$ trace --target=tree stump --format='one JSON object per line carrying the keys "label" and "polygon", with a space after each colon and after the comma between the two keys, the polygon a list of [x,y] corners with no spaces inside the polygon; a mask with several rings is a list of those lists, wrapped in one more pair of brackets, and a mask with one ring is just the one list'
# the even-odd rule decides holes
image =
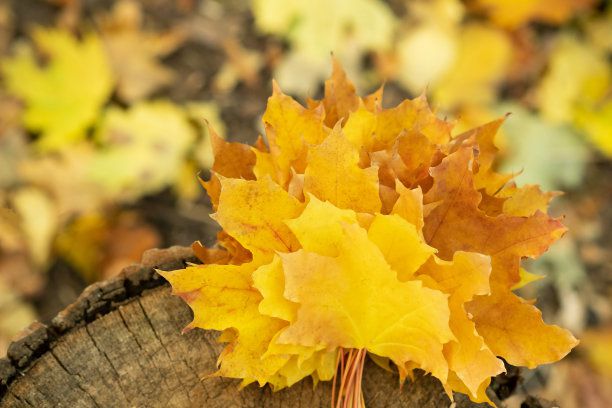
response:
{"label": "tree stump", "polygon": [[[0,360],[0,407],[291,407],[329,407],[331,399],[331,385],[327,382],[314,386],[309,378],[290,388],[273,393],[269,387],[260,388],[253,384],[239,391],[239,381],[206,376],[216,370],[216,359],[223,346],[216,342],[217,333],[196,329],[182,335],[180,330],[192,320],[191,310],[180,299],[171,295],[169,286],[155,272],[155,268],[166,270],[183,268],[187,262],[197,262],[189,248],[174,247],[164,250],[152,250],[146,253],[141,264],[128,267],[118,277],[89,286],[78,299],[54,318],[49,326],[34,323],[22,338],[11,344],[5,359]],[[365,371],[363,383],[367,407],[447,407],[451,404],[437,379],[420,374],[400,389],[397,375],[386,371],[369,361]],[[455,395],[456,407],[484,407],[488,405],[471,403],[464,395]]]}

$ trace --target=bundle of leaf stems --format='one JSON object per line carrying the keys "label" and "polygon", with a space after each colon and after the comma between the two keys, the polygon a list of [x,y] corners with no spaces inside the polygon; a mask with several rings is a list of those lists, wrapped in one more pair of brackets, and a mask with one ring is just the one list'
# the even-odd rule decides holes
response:
{"label": "bundle of leaf stems", "polygon": [[365,401],[363,396],[362,383],[362,379],[366,353],[366,349],[351,349],[347,352],[341,348],[338,353],[337,364],[337,370],[339,367],[340,383],[337,395],[336,392],[336,382],[338,375],[338,370],[333,380],[331,408],[365,408]]}

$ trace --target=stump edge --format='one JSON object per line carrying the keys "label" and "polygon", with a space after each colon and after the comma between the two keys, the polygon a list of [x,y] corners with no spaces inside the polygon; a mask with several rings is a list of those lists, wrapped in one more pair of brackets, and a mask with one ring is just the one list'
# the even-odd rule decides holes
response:
{"label": "stump edge", "polygon": [[48,325],[35,321],[22,331],[19,337],[10,344],[5,357],[0,358],[0,401],[4,398],[15,379],[26,374],[40,356],[52,349],[53,345],[64,335],[93,321],[115,310],[120,306],[142,295],[147,291],[169,284],[154,270],[158,269],[168,271],[185,268],[188,263],[201,263],[195,256],[190,247],[174,246],[164,249],[150,249],[143,254],[141,263],[127,266],[115,277],[88,285],[75,301],[59,312]]}

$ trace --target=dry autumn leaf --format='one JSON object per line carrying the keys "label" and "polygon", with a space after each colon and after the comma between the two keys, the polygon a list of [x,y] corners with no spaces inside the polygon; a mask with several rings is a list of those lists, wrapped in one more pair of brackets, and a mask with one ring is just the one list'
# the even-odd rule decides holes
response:
{"label": "dry autumn leaf", "polygon": [[5,60],[0,65],[7,89],[25,102],[26,108],[23,118],[25,125],[29,130],[42,132],[37,146],[44,151],[59,150],[86,137],[86,131],[96,119],[101,108],[111,93],[114,79],[101,42],[96,35],[92,33],[85,35],[81,42],[65,31],[38,28],[33,31],[34,41],[41,52],[49,57],[49,63],[42,67],[37,64],[31,48],[26,46],[20,47],[13,58]]}
{"label": "dry autumn leaf", "polygon": [[173,71],[163,66],[157,59],[174,51],[185,40],[185,35],[179,29],[161,34],[151,32],[141,31],[142,21],[141,7],[138,2],[130,0],[122,0],[115,3],[112,13],[99,19],[102,37],[110,58],[110,62],[117,79],[117,93],[122,100],[131,103],[142,99],[164,86],[171,84],[175,76]]}
{"label": "dry autumn leaf", "polygon": [[[31,256],[27,234],[30,231],[24,231],[22,215],[9,208],[10,203],[4,195],[0,193],[0,283],[3,282],[15,295],[32,296],[40,292],[43,285],[43,273],[42,275],[40,265],[35,265]],[[44,235],[46,231],[42,230],[40,232]]]}
{"label": "dry autumn leaf", "polygon": [[47,194],[34,187],[23,187],[15,192],[12,197],[12,206],[20,218],[20,228],[24,233],[31,258],[35,265],[39,266],[43,266],[48,260],[51,249],[52,241],[59,225],[57,207]]}
{"label": "dry autumn leaf", "polygon": [[59,255],[68,262],[89,282],[107,279],[118,274],[123,268],[140,260],[144,251],[150,248],[154,248],[160,244],[160,238],[157,231],[147,224],[134,213],[124,212],[117,214],[103,216],[101,213],[89,213],[78,218],[59,233],[55,241],[55,248]]}
{"label": "dry autumn leaf", "polygon": [[175,182],[180,176],[181,167],[189,149],[196,137],[196,131],[191,125],[185,112],[179,107],[168,101],[159,101],[139,102],[126,111],[114,106],[106,110],[96,131],[96,137],[101,145],[100,151],[93,157],[88,170],[88,176],[105,190],[106,196],[125,201],[133,200],[147,193],[153,193]]}
{"label": "dry autumn leaf", "polygon": [[61,223],[66,221],[75,214],[80,214],[98,210],[108,204],[111,198],[105,189],[89,177],[89,169],[97,153],[96,149],[89,143],[80,143],[76,145],[65,148],[53,155],[45,155],[30,158],[19,163],[18,169],[21,177],[27,183],[44,191],[50,196],[57,207]]}
{"label": "dry autumn leaf", "polygon": [[[5,189],[15,185],[19,182],[19,166],[29,154],[29,148],[25,134],[17,130],[8,129],[4,132],[0,122],[0,133],[2,133],[2,137],[0,137],[0,188]],[[1,101],[0,103],[0,109],[3,108]]]}
{"label": "dry autumn leaf", "polygon": [[254,148],[213,138],[215,158],[212,181],[204,182],[217,212],[213,217],[223,227],[218,248],[208,250],[196,244],[197,251],[208,264],[161,273],[194,311],[194,320],[188,327],[223,331],[219,341],[229,343],[219,358],[218,375],[242,379],[244,385],[254,382],[280,389],[311,375],[315,380],[341,379],[332,403],[362,406],[361,379],[366,353],[382,364],[392,361],[402,381],[420,368],[440,379],[451,399],[453,391],[465,393],[475,402],[489,402],[485,392],[492,377],[505,370],[501,359],[529,367],[561,360],[578,342],[566,329],[544,323],[539,309],[513,293],[513,288],[527,284],[529,278],[521,268],[521,258],[537,258],[566,231],[560,221],[545,214],[552,195],[533,186],[517,187],[510,176],[493,171],[497,151],[492,140],[503,118],[457,136],[451,136],[452,125],[435,117],[423,96],[387,110],[381,107],[382,89],[367,98],[360,98],[337,62],[322,101],[311,100],[306,109],[275,87],[263,117],[269,146],[259,143]]}

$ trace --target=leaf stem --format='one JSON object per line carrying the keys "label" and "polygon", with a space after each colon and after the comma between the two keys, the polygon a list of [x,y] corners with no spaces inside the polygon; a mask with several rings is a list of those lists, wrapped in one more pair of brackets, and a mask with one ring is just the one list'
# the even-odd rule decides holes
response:
{"label": "leaf stem", "polygon": [[[366,353],[366,349],[350,349],[349,351],[340,348],[336,364],[337,370],[333,380],[331,408],[365,408],[365,401],[363,396],[362,383],[362,379]],[[336,393],[336,383],[337,377],[340,377],[340,383],[337,395]]]}

